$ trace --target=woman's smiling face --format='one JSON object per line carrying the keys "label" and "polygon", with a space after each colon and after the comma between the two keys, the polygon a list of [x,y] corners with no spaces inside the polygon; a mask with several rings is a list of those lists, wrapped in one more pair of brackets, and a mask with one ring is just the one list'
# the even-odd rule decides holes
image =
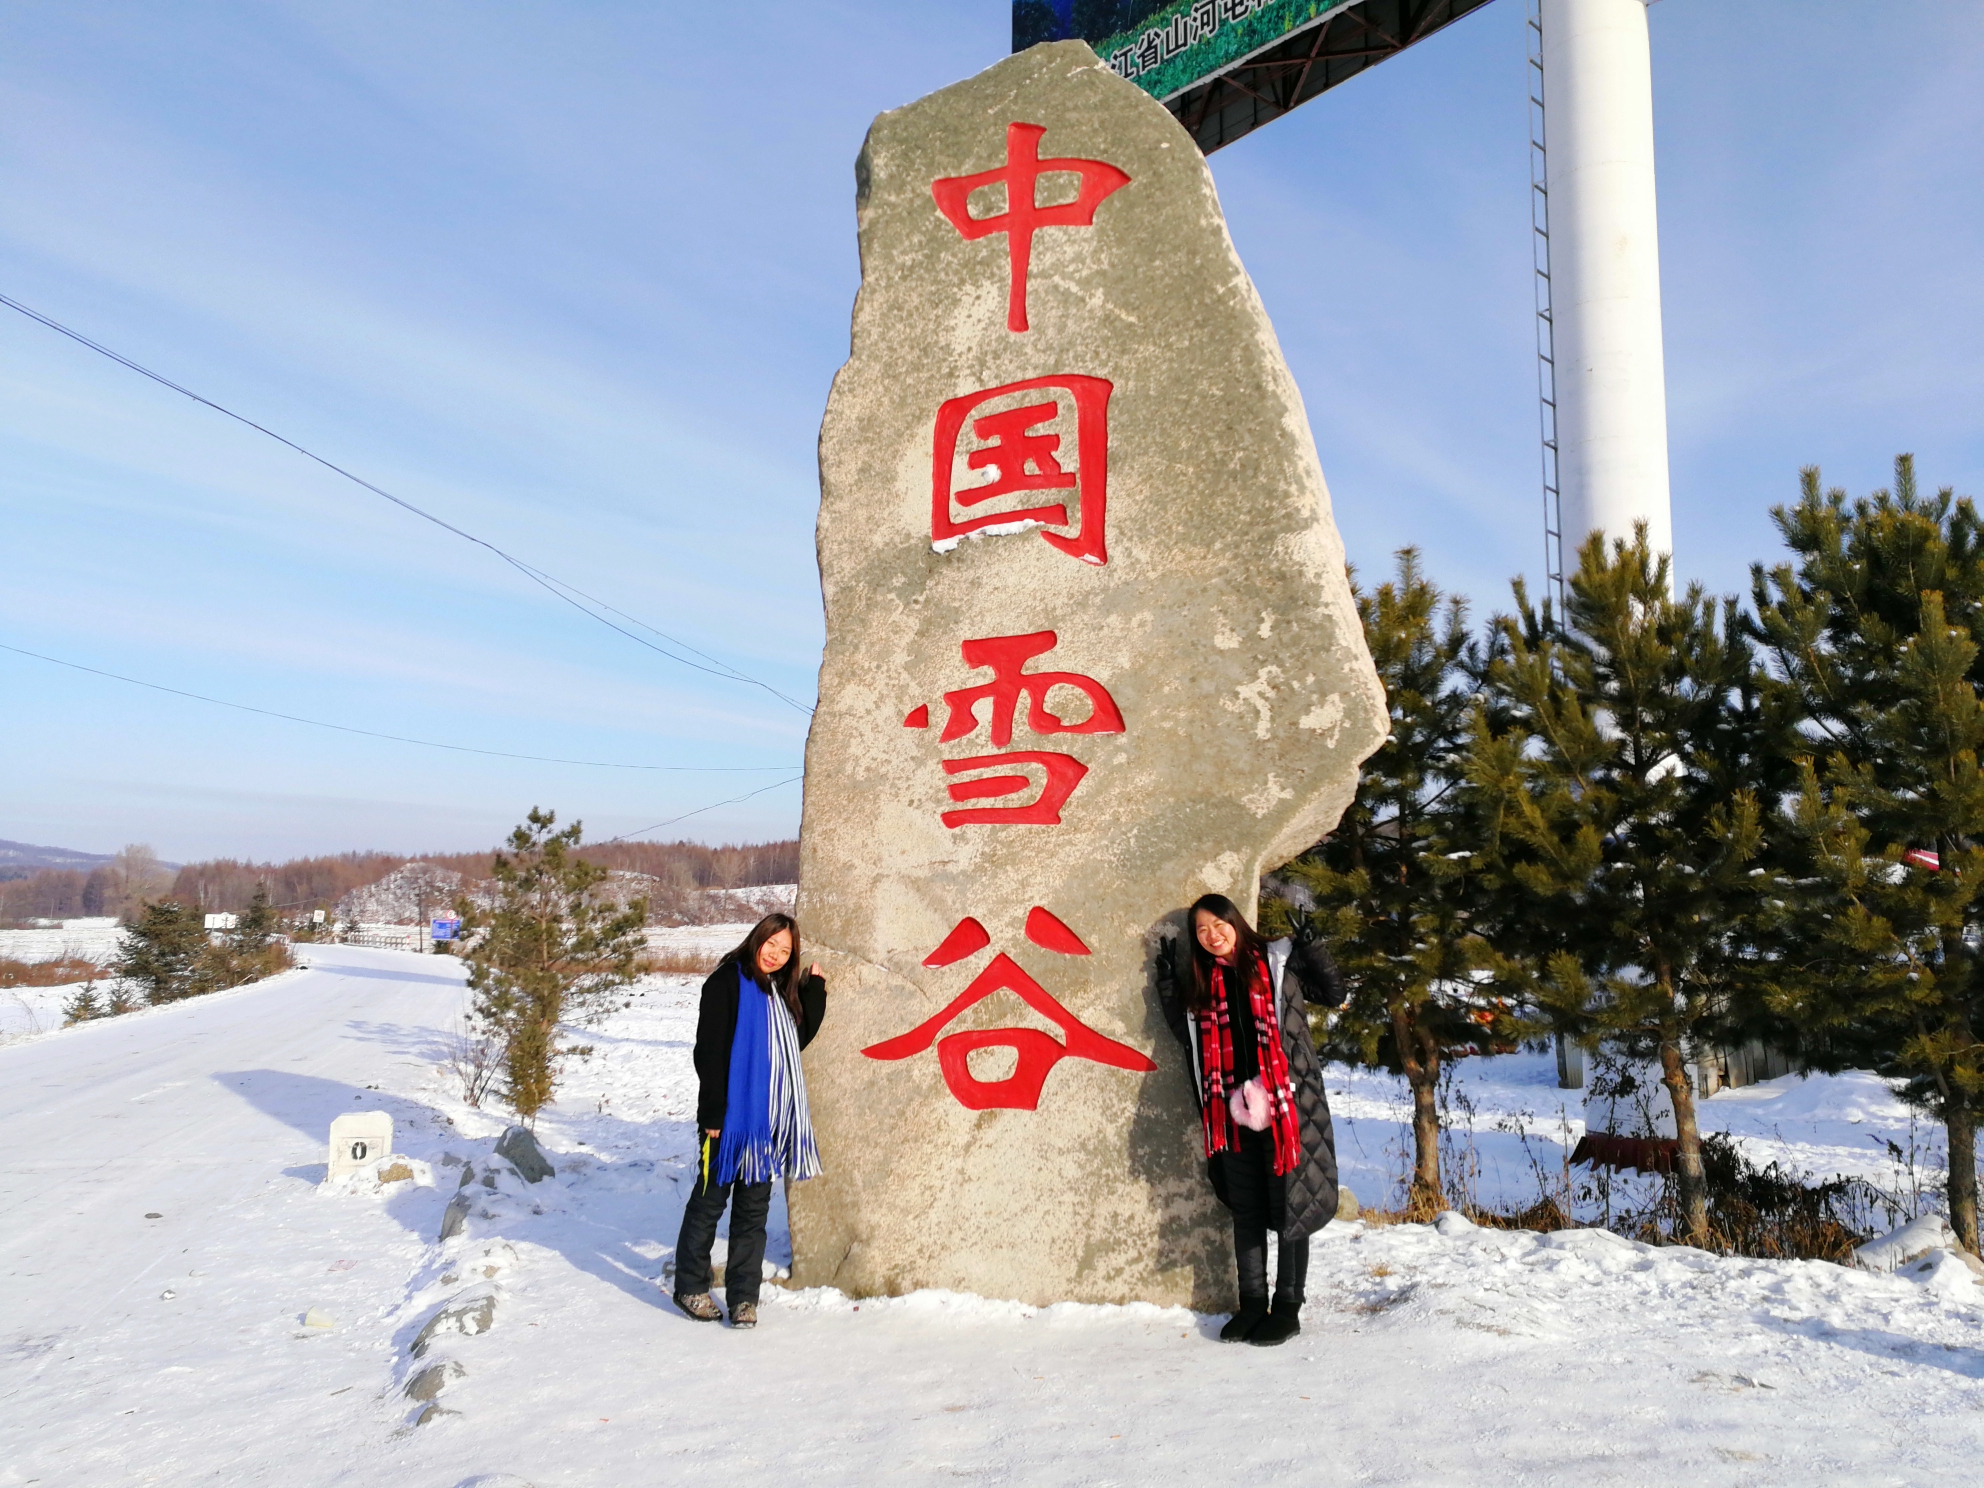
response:
{"label": "woman's smiling face", "polygon": [[1220,917],[1202,909],[1195,912],[1195,932],[1199,945],[1216,960],[1223,960],[1231,956],[1237,947],[1238,935],[1232,926]]}
{"label": "woman's smiling face", "polygon": [[791,959],[794,938],[789,930],[781,929],[766,939],[761,945],[757,953],[758,970],[765,975],[776,973]]}

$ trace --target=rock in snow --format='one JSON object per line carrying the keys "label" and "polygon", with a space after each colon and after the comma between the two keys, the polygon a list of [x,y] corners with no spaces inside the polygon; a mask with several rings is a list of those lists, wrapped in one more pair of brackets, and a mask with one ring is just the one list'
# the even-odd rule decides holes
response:
{"label": "rock in snow", "polygon": [[437,1337],[450,1333],[473,1336],[488,1332],[493,1325],[496,1298],[492,1290],[478,1288],[461,1295],[447,1303],[424,1324],[414,1339],[410,1351],[415,1358],[424,1357]]}
{"label": "rock in snow", "polygon": [[409,1379],[404,1392],[407,1397],[419,1402],[434,1401],[450,1380],[463,1377],[466,1373],[465,1367],[453,1360],[441,1360],[422,1368]]}
{"label": "rock in snow", "polygon": [[465,1193],[457,1193],[449,1202],[444,1212],[438,1236],[439,1241],[445,1241],[460,1233],[464,1227],[466,1219],[472,1207],[473,1200]]}
{"label": "rock in snow", "polygon": [[1942,1215],[1928,1214],[1911,1220],[1857,1248],[1854,1252],[1855,1264],[1865,1270],[1890,1273],[1923,1256],[1932,1249],[1958,1249],[1954,1233]]}
{"label": "rock in snow", "polygon": [[496,1146],[496,1153],[510,1162],[526,1182],[534,1184],[555,1175],[556,1170],[544,1155],[534,1136],[528,1128],[514,1124],[505,1131]]}

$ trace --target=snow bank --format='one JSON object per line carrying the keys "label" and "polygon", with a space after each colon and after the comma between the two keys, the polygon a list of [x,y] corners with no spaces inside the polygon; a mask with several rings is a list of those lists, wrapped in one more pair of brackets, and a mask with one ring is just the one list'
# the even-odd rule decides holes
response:
{"label": "snow bank", "polygon": [[1864,1270],[1892,1273],[1936,1249],[1953,1250],[1960,1248],[1955,1234],[1942,1214],[1926,1214],[1905,1223],[1857,1248],[1854,1252],[1855,1263]]}

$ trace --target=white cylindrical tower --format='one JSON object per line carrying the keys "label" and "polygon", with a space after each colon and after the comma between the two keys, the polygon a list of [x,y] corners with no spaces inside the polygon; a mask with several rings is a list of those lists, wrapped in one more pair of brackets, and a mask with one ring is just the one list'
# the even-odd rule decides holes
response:
{"label": "white cylindrical tower", "polygon": [[1645,520],[1655,551],[1673,551],[1658,256],[1649,34],[1645,0],[1541,0],[1558,475],[1564,565],[1574,570],[1577,550],[1593,529],[1630,540],[1635,521]]}

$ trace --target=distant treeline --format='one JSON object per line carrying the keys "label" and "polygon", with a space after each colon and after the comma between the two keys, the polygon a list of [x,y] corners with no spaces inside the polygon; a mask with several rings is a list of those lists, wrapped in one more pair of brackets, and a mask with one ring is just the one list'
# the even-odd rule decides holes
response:
{"label": "distant treeline", "polygon": [[[376,882],[409,860],[430,863],[478,881],[490,877],[493,852],[426,854],[356,852],[271,863],[220,859],[185,865],[173,876],[158,868],[148,849],[127,848],[113,864],[92,871],[44,870],[0,884],[0,923],[37,918],[61,919],[103,915],[134,916],[144,900],[170,900],[206,912],[245,913],[258,888],[265,888],[271,905],[287,915],[319,908],[330,910],[348,892]],[[727,844],[624,842],[581,848],[581,855],[606,867],[649,874],[673,891],[746,887],[797,881],[798,842],[788,840],[757,844]]]}

